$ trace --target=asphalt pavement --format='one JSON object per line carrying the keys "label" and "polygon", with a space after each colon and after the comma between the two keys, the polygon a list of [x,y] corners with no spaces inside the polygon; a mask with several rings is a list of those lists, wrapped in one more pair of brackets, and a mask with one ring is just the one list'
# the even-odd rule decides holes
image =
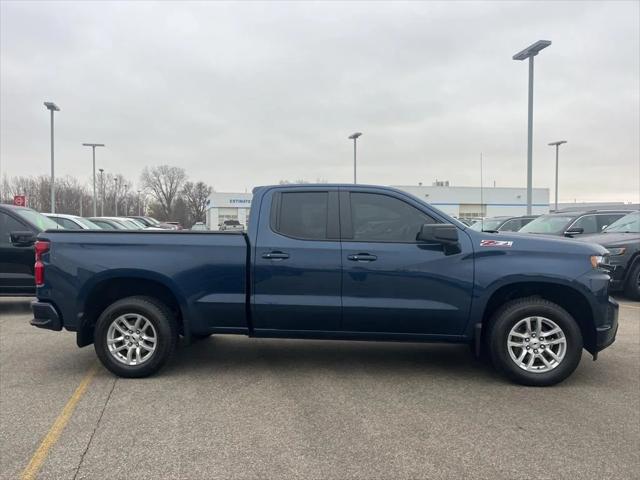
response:
{"label": "asphalt pavement", "polygon": [[[475,360],[467,347],[454,345],[249,339],[231,336],[213,337],[179,349],[172,362],[155,377],[134,380],[118,379],[99,365],[94,377],[89,376],[97,361],[92,347],[77,349],[74,333],[45,331],[29,326],[29,299],[0,299],[0,479],[19,478],[44,439],[51,439],[37,478],[66,479],[121,478],[237,479],[280,478],[327,479],[477,478],[482,479],[636,479],[640,470],[640,304],[622,300],[617,341],[594,362],[586,352],[575,374],[562,384],[549,388],[530,388],[510,384],[484,364]],[[47,436],[55,422],[67,413],[67,421],[58,438]],[[71,414],[65,407],[72,397],[78,402]],[[88,387],[79,395],[74,391],[88,378]]]}

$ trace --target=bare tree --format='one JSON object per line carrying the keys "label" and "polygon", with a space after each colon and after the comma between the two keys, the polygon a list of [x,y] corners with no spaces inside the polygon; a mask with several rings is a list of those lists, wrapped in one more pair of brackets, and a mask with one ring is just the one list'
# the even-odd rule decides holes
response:
{"label": "bare tree", "polygon": [[184,168],[163,165],[155,167],[145,167],[141,176],[141,185],[148,190],[160,206],[165,219],[170,219],[173,212],[174,203],[187,177]]}
{"label": "bare tree", "polygon": [[203,222],[205,217],[205,213],[209,197],[214,189],[201,181],[196,183],[192,182],[186,182],[182,192],[188,211],[189,219],[192,224],[196,222]]}

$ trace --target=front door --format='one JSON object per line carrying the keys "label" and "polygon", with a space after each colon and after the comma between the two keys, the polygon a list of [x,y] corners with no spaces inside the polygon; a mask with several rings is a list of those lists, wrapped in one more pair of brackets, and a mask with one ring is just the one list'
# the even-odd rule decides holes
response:
{"label": "front door", "polygon": [[252,309],[252,321],[256,334],[268,335],[270,329],[305,332],[312,331],[336,331],[340,329],[341,307],[341,261],[338,212],[338,188],[327,187],[316,190],[284,188],[268,192],[262,202],[254,259]]}
{"label": "front door", "polygon": [[365,188],[340,193],[343,273],[342,281],[343,318],[342,327],[344,331],[408,334],[461,335],[467,324],[472,294],[473,262],[470,240],[463,231],[459,230],[460,248],[454,251],[439,244],[427,244],[416,241],[416,237],[423,223],[442,223],[421,204],[402,194],[368,193]]}

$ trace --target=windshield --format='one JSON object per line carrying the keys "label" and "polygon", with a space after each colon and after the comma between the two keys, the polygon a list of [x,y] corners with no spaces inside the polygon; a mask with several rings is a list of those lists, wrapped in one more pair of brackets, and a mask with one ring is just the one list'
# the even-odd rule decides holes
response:
{"label": "windshield", "polygon": [[565,231],[567,224],[573,220],[574,216],[564,215],[557,215],[544,215],[533,220],[519,230],[519,232],[545,234],[561,234]]}
{"label": "windshield", "polygon": [[146,225],[145,225],[139,220],[131,218],[127,218],[129,219],[125,219],[130,223],[132,223],[135,225],[140,229],[142,229],[146,228]]}
{"label": "windshield", "polygon": [[60,225],[51,219],[33,210],[27,209],[17,209],[15,212],[21,217],[31,224],[35,226],[39,229],[43,231],[49,229],[61,229]]}
{"label": "windshield", "polygon": [[470,228],[477,231],[497,231],[504,221],[504,219],[488,219],[475,222]]}
{"label": "windshield", "polygon": [[640,233],[640,212],[634,212],[623,217],[617,220],[607,227],[603,232],[606,233],[616,232],[627,233]]}

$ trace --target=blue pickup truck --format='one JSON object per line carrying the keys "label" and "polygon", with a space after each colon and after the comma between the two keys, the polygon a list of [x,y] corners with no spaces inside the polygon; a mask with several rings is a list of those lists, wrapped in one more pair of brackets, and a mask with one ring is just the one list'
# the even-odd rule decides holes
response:
{"label": "blue pickup truck", "polygon": [[574,371],[580,361],[583,347],[594,356],[614,341],[617,329],[618,304],[608,296],[607,250],[598,245],[551,237],[477,232],[406,192],[384,187],[355,185],[291,185],[256,187],[247,232],[151,231],[47,231],[37,236],[35,272],[38,299],[33,303],[34,327],[75,331],[79,347],[92,344],[104,367],[123,377],[143,377],[155,372],[168,361],[181,335],[188,340],[213,334],[240,334],[252,337],[467,343],[479,354],[489,356],[496,367],[514,382],[529,385],[550,385],[562,381]]}

